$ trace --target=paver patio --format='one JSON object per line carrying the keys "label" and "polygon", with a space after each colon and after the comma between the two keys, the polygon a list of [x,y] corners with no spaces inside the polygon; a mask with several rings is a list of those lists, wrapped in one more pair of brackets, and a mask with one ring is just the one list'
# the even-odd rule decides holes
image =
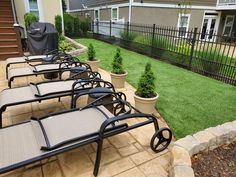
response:
{"label": "paver patio", "polygon": [[[154,133],[154,129],[153,125],[147,125],[140,128],[108,138],[104,142],[101,165],[99,173],[99,177],[128,177],[132,176],[139,177],[167,177],[170,159],[170,153],[168,149],[156,155],[149,147],[150,139]],[[38,163],[14,171],[7,174],[0,175],[1,176],[14,177],[18,176],[51,177],[92,177],[96,150],[96,144],[91,144],[56,156]],[[56,99],[43,101],[39,103],[36,102],[8,108],[3,115],[3,126],[14,124],[28,119],[32,116],[42,116],[52,112],[62,111],[69,108],[70,102],[70,97],[61,98],[61,103]],[[135,89],[126,82],[124,89],[116,90],[124,92],[127,96],[129,102],[133,104],[134,103],[133,96]],[[0,91],[7,87],[7,82],[5,78],[5,65],[3,61],[0,64]],[[36,82],[44,78],[41,76],[36,77],[29,77],[22,79],[16,79],[14,82],[15,85],[19,86],[28,82]],[[109,73],[103,70],[98,70],[104,80],[110,81],[110,77]],[[160,126],[167,126],[166,124],[157,112],[154,114],[158,117]],[[81,102],[82,106],[86,100],[86,97]],[[137,118],[132,121],[139,121]]]}

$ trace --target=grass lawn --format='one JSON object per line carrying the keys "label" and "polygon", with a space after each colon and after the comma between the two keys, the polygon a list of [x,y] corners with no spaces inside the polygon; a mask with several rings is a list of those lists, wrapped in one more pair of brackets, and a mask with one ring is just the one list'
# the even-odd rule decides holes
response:
{"label": "grass lawn", "polygon": [[[153,70],[156,76],[156,90],[160,95],[156,107],[160,113],[164,118],[174,133],[175,137],[178,139],[184,137],[185,135],[192,134],[200,130],[226,122],[236,120],[236,87],[231,86],[220,82],[183,69],[151,58],[134,52],[123,49],[121,49],[121,54],[124,60],[124,69],[129,72],[127,80],[132,86],[137,87],[137,82],[144,69],[146,62],[151,62]],[[87,46],[91,42],[94,46],[96,51],[96,55],[101,61],[101,68],[110,71],[111,69],[111,63],[117,47],[94,39],[77,39],[78,42]],[[80,56],[80,60],[85,60],[88,55],[84,54]]]}

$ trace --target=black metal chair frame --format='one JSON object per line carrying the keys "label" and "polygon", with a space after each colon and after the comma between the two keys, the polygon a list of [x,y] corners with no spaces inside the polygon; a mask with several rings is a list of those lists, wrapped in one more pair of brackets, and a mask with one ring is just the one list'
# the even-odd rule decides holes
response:
{"label": "black metal chair frame", "polygon": [[[65,72],[70,71],[74,67],[78,67],[78,66],[87,68],[85,69],[91,71],[93,71],[92,70],[89,64],[78,61],[74,61],[73,59],[69,58],[65,58],[65,59],[52,63],[53,64],[57,63],[59,64],[59,68],[57,69],[43,70],[45,71],[36,72],[36,71],[31,74],[28,74],[17,76],[12,77],[8,79],[8,87],[11,88],[11,84],[14,80],[15,78],[29,76],[33,76],[33,75],[37,77],[39,75],[47,74],[52,73],[58,73],[59,75],[59,79],[61,79],[62,74]],[[35,67],[41,65],[49,65],[47,64],[43,64],[31,65],[30,63],[30,66]]]}
{"label": "black metal chair frame", "polygon": [[[88,77],[89,75],[90,79],[84,79],[84,80],[80,78],[75,75],[71,78],[65,79],[68,80],[75,80],[71,91],[69,92],[56,92],[51,94],[43,95],[44,96],[35,95],[35,98],[32,100],[27,100],[19,102],[15,102],[10,104],[5,104],[4,106],[0,107],[0,128],[2,128],[2,115],[4,111],[5,111],[7,107],[19,105],[29,103],[35,102],[39,102],[39,103],[44,100],[47,100],[57,98],[60,102],[60,98],[73,95],[77,93],[92,89],[93,88],[98,85],[95,84],[98,82],[98,79],[100,83],[105,82],[106,84],[106,81],[101,80],[101,76],[99,73],[90,71],[83,71],[83,72],[76,74],[79,75],[83,73],[88,73]],[[37,85],[45,83],[58,82],[56,81],[46,81],[36,84],[31,83],[34,85]],[[108,87],[105,83],[104,86]],[[76,81],[78,80],[76,79],[81,79],[81,80]],[[13,88],[16,89],[18,88]],[[8,89],[3,89],[6,90]]]}
{"label": "black metal chair frame", "polygon": [[[21,167],[50,157],[91,143],[97,143],[97,148],[95,164],[93,173],[95,177],[98,175],[101,158],[102,152],[103,142],[104,138],[110,137],[148,124],[154,124],[155,132],[152,138],[150,145],[152,150],[157,153],[162,151],[167,148],[171,141],[172,135],[171,131],[167,128],[159,128],[158,122],[156,118],[149,114],[145,114],[141,113],[132,106],[125,100],[126,96],[121,92],[115,93],[109,93],[103,97],[97,99],[86,106],[80,109],[76,108],[69,110],[57,113],[50,114],[46,116],[37,119],[33,118],[31,119],[39,121],[45,119],[51,116],[58,115],[70,112],[75,111],[91,108],[91,107],[95,108],[104,104],[102,104],[101,100],[108,95],[112,96],[115,99],[110,103],[120,105],[114,109],[127,108],[117,112],[113,117],[109,117],[104,121],[100,127],[100,130],[96,133],[86,135],[86,140],[79,142],[77,141],[83,140],[84,137],[80,137],[62,142],[61,143],[51,147],[49,146],[42,147],[41,150],[52,151],[52,152],[17,164],[1,169],[0,170],[0,174],[5,173],[10,171]],[[136,123],[132,125],[124,124],[120,126],[113,128],[108,128],[108,126],[114,127],[115,122],[123,121],[129,119],[134,119],[136,118],[141,118],[146,119],[142,122]],[[163,132],[166,131],[170,134],[167,138],[164,139]],[[157,148],[161,143],[165,143],[165,146],[159,149]],[[73,98],[74,103],[82,94]],[[47,140],[47,136],[44,132],[44,139]],[[159,139],[156,145],[154,142],[155,139]],[[131,113],[133,109],[136,113]],[[41,124],[42,132],[44,128]],[[67,144],[72,144],[71,147]],[[65,147],[62,146],[66,145]]]}
{"label": "black metal chair frame", "polygon": [[[52,63],[56,61],[62,59],[60,58],[68,57],[72,57],[72,56],[61,51],[57,49],[55,50],[53,50],[46,53],[44,54],[48,57],[49,55],[53,55],[50,57],[51,59],[50,63],[51,62]],[[17,62],[17,64],[28,63],[28,64],[34,62],[42,62],[45,60],[40,58],[39,58],[31,60],[30,60],[27,58],[31,56],[29,55],[30,56],[24,55],[25,58],[26,56],[25,61],[19,62]],[[6,66],[6,78],[8,78],[8,69],[12,64],[16,64],[14,63],[8,63]],[[48,62],[47,60],[46,62]]]}

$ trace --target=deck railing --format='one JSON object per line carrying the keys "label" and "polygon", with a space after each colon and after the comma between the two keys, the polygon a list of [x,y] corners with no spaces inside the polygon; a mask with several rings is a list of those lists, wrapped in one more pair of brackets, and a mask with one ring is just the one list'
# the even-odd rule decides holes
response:
{"label": "deck railing", "polygon": [[225,6],[236,5],[236,0],[218,0],[218,6]]}

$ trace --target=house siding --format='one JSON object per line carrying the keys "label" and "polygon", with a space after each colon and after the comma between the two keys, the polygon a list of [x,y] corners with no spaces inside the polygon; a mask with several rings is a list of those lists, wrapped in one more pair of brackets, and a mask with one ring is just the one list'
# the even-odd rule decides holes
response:
{"label": "house siding", "polygon": [[[145,24],[155,24],[159,26],[172,26],[177,27],[179,12],[179,10],[177,9],[156,8],[141,7],[133,7],[132,10],[132,23]],[[204,10],[191,10],[189,13],[191,14],[190,19],[189,29],[196,27],[201,27],[204,14]],[[167,17],[172,17],[170,18],[165,18]]]}
{"label": "house siding", "polygon": [[[61,9],[60,2],[59,0],[55,0],[45,1],[42,0],[42,9],[43,17],[44,17],[43,21],[41,20],[39,21],[46,22],[48,22],[54,24],[55,22],[55,16],[58,15],[62,15],[61,13]],[[15,3],[17,16],[19,23],[20,24],[24,26],[25,25],[24,20],[24,14],[28,12],[28,8],[27,10],[26,7],[23,0],[23,3],[22,0],[15,0]]]}
{"label": "house siding", "polygon": [[82,3],[85,7],[86,6],[89,8],[103,6],[114,4],[128,3],[130,1],[128,0],[106,0],[108,1],[100,0],[95,0],[97,1],[91,0],[84,0],[83,2],[80,0],[68,0],[70,1],[69,6],[69,10],[74,10],[83,9]]}
{"label": "house siding", "polygon": [[122,7],[120,8],[119,9],[119,19],[124,19],[126,21],[130,20],[129,19],[129,8],[127,7]]}
{"label": "house siding", "polygon": [[103,21],[109,21],[111,18],[111,8],[106,8],[108,9],[100,9],[100,20]]}
{"label": "house siding", "polygon": [[[191,5],[206,6],[216,6],[217,2],[217,0],[189,0],[189,1]],[[148,3],[153,3],[168,4],[176,4],[176,5],[180,3],[180,0],[146,0],[143,2]],[[140,2],[140,0],[134,0],[134,2]]]}
{"label": "house siding", "polygon": [[16,9],[17,17],[19,24],[24,26],[25,25],[24,18],[24,14],[26,13],[26,9],[24,3],[22,3],[22,0],[15,0],[15,5]]}
{"label": "house siding", "polygon": [[42,1],[43,10],[44,20],[45,22],[49,22],[50,23],[55,24],[55,16],[58,15],[63,15],[61,14],[61,10],[60,1],[58,0],[51,0],[49,1]]}

